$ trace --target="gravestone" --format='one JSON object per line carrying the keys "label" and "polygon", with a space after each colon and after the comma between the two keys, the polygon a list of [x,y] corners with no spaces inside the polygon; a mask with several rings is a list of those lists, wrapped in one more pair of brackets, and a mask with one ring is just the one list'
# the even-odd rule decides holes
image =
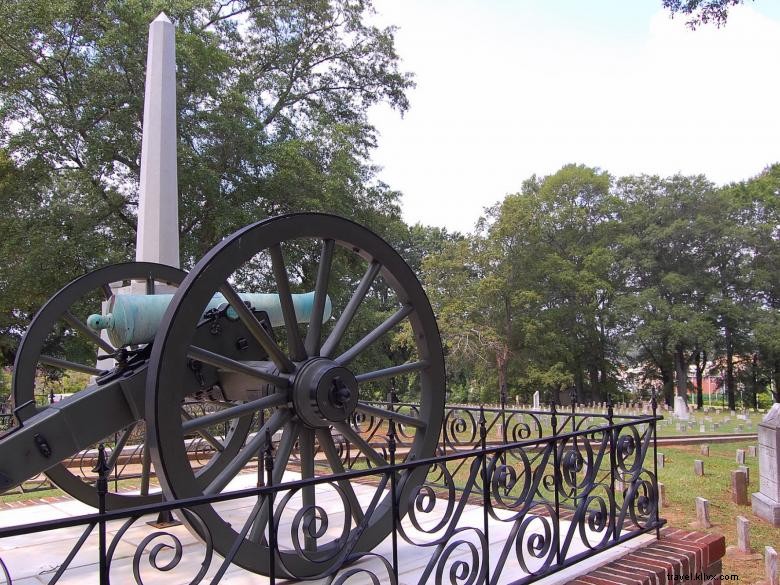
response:
{"label": "gravestone", "polygon": [[749,520],[743,516],[738,516],[736,521],[737,533],[737,551],[744,553],[751,553],[749,531]]}
{"label": "gravestone", "polygon": [[780,403],[775,403],[763,419],[758,428],[759,486],[760,491],[752,494],[752,507],[754,514],[768,521],[776,527],[780,527]]}
{"label": "gravestone", "polygon": [[731,472],[731,490],[732,502],[738,505],[748,505],[747,490],[747,476],[744,470],[735,470]]}
{"label": "gravestone", "polygon": [[659,505],[659,509],[667,507],[669,504],[666,495],[665,485],[662,482],[658,482],[658,494],[659,498],[658,501]]}
{"label": "gravestone", "polygon": [[535,391],[533,395],[533,410],[539,410],[540,408],[540,395],[539,391]]}
{"label": "gravestone", "polygon": [[709,502],[707,499],[700,497],[696,497],[695,502],[697,518],[699,528],[704,529],[712,527],[712,524],[710,520],[709,507]]}
{"label": "gravestone", "polygon": [[776,550],[770,546],[765,546],[765,576],[767,585],[780,585],[780,580],[778,576],[778,556]]}
{"label": "gravestone", "polygon": [[700,476],[704,476],[704,462],[701,460],[694,460],[694,471],[695,475]]}

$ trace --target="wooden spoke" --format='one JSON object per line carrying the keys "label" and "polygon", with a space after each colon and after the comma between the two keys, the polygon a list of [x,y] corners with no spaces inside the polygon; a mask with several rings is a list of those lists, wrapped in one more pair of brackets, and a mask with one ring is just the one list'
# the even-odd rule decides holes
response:
{"label": "wooden spoke", "polygon": [[356,376],[356,380],[360,383],[399,375],[411,372],[425,370],[429,365],[428,361],[422,360],[420,361],[407,363],[371,372],[364,373]]}
{"label": "wooden spoke", "polygon": [[264,328],[252,311],[248,308],[235,290],[229,283],[225,283],[219,290],[236,312],[244,324],[253,336],[264,349],[272,360],[282,372],[288,373],[294,371],[295,366],[284,353],[271,336]]}
{"label": "wooden spoke", "polygon": [[333,425],[345,438],[359,448],[376,467],[382,467],[387,465],[387,461],[377,452],[356,432],[347,424],[338,422]]}
{"label": "wooden spoke", "polygon": [[138,420],[123,430],[107,462],[108,468],[114,470],[123,449],[127,442],[132,432],[138,424]]}
{"label": "wooden spoke", "polygon": [[[331,434],[330,429],[316,429],[316,435],[320,445],[324,452],[334,474],[340,474],[345,472],[344,468]],[[356,524],[360,524],[364,517],[363,509],[350,482],[341,480],[337,483],[344,493],[350,507],[350,511],[353,519]]]}
{"label": "wooden spoke", "polygon": [[107,353],[112,353],[116,350],[114,347],[98,335],[85,324],[71,313],[67,310],[63,315],[64,320],[81,334],[92,342],[97,345]]}
{"label": "wooden spoke", "polygon": [[[302,426],[299,433],[299,439],[301,471],[301,475],[302,479],[309,479],[314,477],[314,431],[307,427]],[[316,505],[315,490],[315,486],[311,485],[302,488],[302,504],[304,509],[308,508],[312,510],[312,515],[309,520],[315,523],[313,507]],[[308,551],[312,551],[316,550],[316,540],[309,535],[309,530],[304,526],[304,548]]]}
{"label": "wooden spoke", "polygon": [[330,335],[322,347],[321,355],[325,357],[332,357],[343,336],[374,280],[381,270],[381,265],[374,260],[369,266],[353,295],[335,325]]}
{"label": "wooden spoke", "polygon": [[190,346],[187,352],[188,357],[227,371],[244,374],[272,384],[280,388],[286,388],[291,384],[288,378],[271,374],[242,362],[218,354],[197,346]]}
{"label": "wooden spoke", "polygon": [[151,468],[151,454],[147,443],[144,441],[142,456],[142,465],[141,476],[140,495],[149,495]]}
{"label": "wooden spoke", "polygon": [[97,376],[102,375],[105,371],[96,368],[46,355],[41,355],[39,361],[43,364],[67,370],[71,370]]}
{"label": "wooden spoke", "polygon": [[[296,441],[298,439],[301,426],[298,422],[290,421],[285,427],[283,434],[276,453],[274,455],[274,459],[275,463],[272,472],[272,481],[273,485],[277,485],[282,482],[286,467],[286,463],[289,459]],[[266,499],[256,520],[249,533],[248,540],[255,542],[259,542],[268,524],[269,516],[269,511],[268,502]],[[258,456],[262,457],[264,453],[260,452]]]}
{"label": "wooden spoke", "polygon": [[314,303],[305,341],[305,350],[308,356],[318,356],[320,352],[321,331],[323,319],[335,243],[333,239],[327,239],[322,241],[322,248],[316,281]]}
{"label": "wooden spoke", "polygon": [[227,408],[195,418],[188,415],[187,422],[183,423],[182,428],[185,433],[207,428],[209,426],[262,410],[271,408],[281,406],[287,403],[287,397],[283,394],[272,394],[272,395]]}
{"label": "wooden spoke", "polygon": [[211,483],[207,487],[204,491],[204,494],[210,495],[220,493],[251,459],[257,455],[259,451],[264,448],[267,431],[272,435],[284,426],[291,417],[289,410],[285,409],[276,411],[257,433],[236,455],[221,471]]}
{"label": "wooden spoke", "polygon": [[359,402],[356,407],[356,409],[367,414],[382,418],[387,418],[392,419],[399,423],[417,428],[423,429],[427,428],[427,423],[421,419],[407,415],[402,414],[391,410],[387,410],[369,405],[363,402]]}
{"label": "wooden spoke", "polygon": [[[193,429],[200,436],[217,451],[220,452],[224,450],[224,446],[221,441],[220,441],[204,428]],[[186,421],[182,426],[186,425],[189,421],[196,421],[200,419],[193,419],[193,417],[182,408],[181,413],[182,418]]]}
{"label": "wooden spoke", "polygon": [[269,250],[272,262],[272,268],[285,324],[286,333],[292,359],[296,361],[303,361],[306,357],[306,352],[298,330],[298,322],[291,294],[288,276],[282,253],[280,244],[273,244]]}
{"label": "wooden spoke", "polygon": [[405,305],[367,335],[360,340],[351,348],[335,359],[336,362],[342,365],[346,365],[353,360],[386,333],[401,322],[415,309],[410,305]]}

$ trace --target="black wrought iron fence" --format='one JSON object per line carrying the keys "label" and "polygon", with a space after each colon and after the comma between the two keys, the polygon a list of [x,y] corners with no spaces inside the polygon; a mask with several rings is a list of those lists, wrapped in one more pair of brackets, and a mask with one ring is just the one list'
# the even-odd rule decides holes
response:
{"label": "black wrought iron fence", "polygon": [[[434,458],[402,462],[406,433],[395,417],[362,429],[375,445],[381,443],[387,464],[382,466],[341,455],[353,468],[341,473],[273,485],[273,467],[289,463],[275,460],[272,446],[263,453],[264,486],[108,512],[102,498],[99,512],[67,519],[0,528],[0,550],[11,550],[15,540],[33,533],[76,543],[58,559],[50,558],[49,584],[75,570],[86,582],[151,583],[155,582],[216,583],[247,570],[264,574],[271,584],[282,578],[303,581],[317,580],[338,585],[356,582],[393,583],[403,582],[472,584],[525,583],[560,570],[638,536],[660,530],[655,459],[657,414],[616,418],[610,406],[605,414],[563,413],[553,404],[549,411],[513,411],[460,407],[447,413],[452,432],[443,429],[441,453]],[[0,553],[0,583],[26,579],[29,568],[10,552]],[[189,528],[150,529],[144,522],[172,510]],[[106,494],[111,474],[103,448],[95,468],[99,493]]]}

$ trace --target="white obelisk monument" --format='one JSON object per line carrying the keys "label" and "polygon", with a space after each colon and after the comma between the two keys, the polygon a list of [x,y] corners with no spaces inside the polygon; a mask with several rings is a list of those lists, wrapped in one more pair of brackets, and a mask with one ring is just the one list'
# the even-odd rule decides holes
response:
{"label": "white obelisk monument", "polygon": [[179,248],[177,166],[175,34],[173,23],[162,13],[150,24],[144,106],[137,235],[136,246],[136,261],[155,262],[180,267]]}
{"label": "white obelisk monument", "polygon": [[[180,267],[179,248],[177,162],[175,33],[173,24],[162,12],[150,25],[145,88],[136,248],[136,261],[155,262]],[[145,294],[146,282],[133,282],[128,288],[119,283],[112,287],[114,294]],[[98,368],[112,368],[116,363],[109,359],[99,357],[106,353],[101,349],[98,353]],[[108,313],[110,300],[103,303],[103,314]],[[158,284],[157,292],[173,292]],[[101,336],[108,342],[107,331],[102,331]]]}

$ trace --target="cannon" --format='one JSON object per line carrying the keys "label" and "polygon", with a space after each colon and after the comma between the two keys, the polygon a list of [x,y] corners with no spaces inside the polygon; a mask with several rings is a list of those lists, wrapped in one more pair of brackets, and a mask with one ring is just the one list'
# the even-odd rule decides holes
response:
{"label": "cannon", "polygon": [[[169,267],[146,263],[127,263],[96,270],[62,288],[34,317],[19,347],[12,384],[18,426],[0,439],[0,492],[42,471],[67,492],[94,506],[97,501],[93,475],[75,473],[64,460],[113,434],[110,465],[117,464],[127,446],[141,441],[140,488],[110,492],[106,505],[115,508],[164,499],[173,500],[222,493],[276,439],[273,484],[285,481],[285,464],[296,452],[301,478],[342,474],[341,441],[346,441],[376,468],[389,464],[381,450],[361,436],[356,422],[360,417],[379,416],[395,420],[411,438],[406,460],[434,456],[444,411],[445,384],[443,351],[431,305],[413,271],[390,245],[363,226],[335,215],[304,213],[270,218],[239,230],[215,246],[187,274]],[[387,487],[379,489],[369,515],[348,481],[335,481],[345,512],[345,535],[328,541],[324,533],[313,528],[321,511],[313,485],[300,488],[306,545],[278,550],[277,569],[299,577],[319,574],[349,540],[352,551],[370,551],[392,531],[392,497],[403,515],[426,471],[400,471],[392,495]],[[232,555],[236,564],[263,575],[269,572],[269,544],[264,535],[273,512],[258,500],[247,525],[212,505],[198,505],[196,514],[182,513],[180,519],[196,534],[208,538],[218,553]],[[77,371],[95,376],[84,389],[59,403],[40,405],[35,402],[36,378],[43,367]],[[405,378],[419,409],[414,415],[371,405],[372,387],[390,378]],[[80,338],[116,362],[104,371],[78,360],[47,353],[52,331],[72,345]],[[382,342],[393,336],[406,340],[404,351],[381,351]],[[193,440],[210,446],[204,457],[192,457]],[[132,295],[117,294],[117,282],[131,288]],[[236,292],[240,290],[269,290],[264,296]],[[162,496],[150,486],[159,481]]]}

